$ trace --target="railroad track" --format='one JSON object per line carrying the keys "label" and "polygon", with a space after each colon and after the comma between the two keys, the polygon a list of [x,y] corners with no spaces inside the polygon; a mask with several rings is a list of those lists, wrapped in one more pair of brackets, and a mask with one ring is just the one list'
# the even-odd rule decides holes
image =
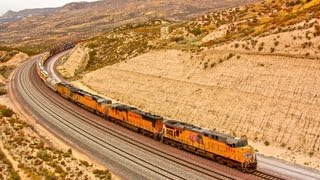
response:
{"label": "railroad track", "polygon": [[29,88],[26,82],[30,81],[27,76],[23,76],[29,73],[29,77],[35,77],[31,79],[31,80],[34,87],[45,97],[51,100],[55,106],[62,108],[75,116],[80,119],[87,124],[98,128],[102,131],[118,138],[132,145],[166,159],[171,162],[176,163],[183,166],[191,171],[201,172],[205,177],[213,179],[236,179],[213,171],[212,170],[203,168],[196,164],[185,161],[174,156],[169,156],[168,153],[159,152],[153,147],[148,146],[144,146],[139,143],[132,138],[127,140],[128,136],[123,136],[117,132],[111,129],[109,129],[100,125],[73,111],[63,106],[59,103],[53,97],[48,95],[44,90],[50,90],[45,86],[43,82],[41,86],[39,83],[40,79],[36,74],[35,67],[33,63],[29,62],[20,70],[19,77],[22,80],[21,85],[28,97],[31,99],[48,114],[56,117],[59,121],[61,123],[78,133],[89,139],[102,147],[114,152],[134,163],[139,165],[153,172],[166,179],[186,179],[186,178],[160,167],[155,163],[149,162],[139,157],[132,153],[126,152],[103,139],[96,136],[87,132],[80,127],[76,126],[66,118],[61,115],[43,103],[41,99],[32,93],[33,89],[29,89]]}
{"label": "railroad track", "polygon": [[252,175],[260,179],[273,180],[283,180],[283,178],[280,178],[266,173],[259,171],[255,171],[257,172],[252,173]]}

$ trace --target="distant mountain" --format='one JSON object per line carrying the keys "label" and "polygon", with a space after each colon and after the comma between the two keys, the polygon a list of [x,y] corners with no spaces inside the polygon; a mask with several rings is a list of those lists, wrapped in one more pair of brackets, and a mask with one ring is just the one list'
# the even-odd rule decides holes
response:
{"label": "distant mountain", "polygon": [[60,8],[43,8],[41,9],[28,9],[15,12],[15,11],[10,10],[4,14],[5,15],[0,16],[0,23],[5,23],[14,22],[26,17],[28,17],[40,15],[49,15],[55,12],[58,9]]}
{"label": "distant mountain", "polygon": [[238,6],[253,2],[258,0],[169,0],[101,0],[103,1],[71,3],[59,8],[33,9],[16,12],[10,11],[0,17],[0,29],[1,43],[5,43],[10,45],[33,44],[45,44],[54,43],[63,40],[85,38],[105,32],[113,28],[124,24],[145,21],[156,18],[164,18],[171,21],[179,21],[192,18],[213,10]]}

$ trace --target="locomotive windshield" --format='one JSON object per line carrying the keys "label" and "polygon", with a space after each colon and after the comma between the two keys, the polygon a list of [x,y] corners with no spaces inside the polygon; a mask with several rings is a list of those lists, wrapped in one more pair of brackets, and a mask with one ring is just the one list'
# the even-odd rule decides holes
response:
{"label": "locomotive windshield", "polygon": [[234,148],[243,147],[248,145],[248,143],[247,139],[242,139],[238,138],[240,139],[236,139],[236,141],[231,142],[227,142],[227,145]]}
{"label": "locomotive windshield", "polygon": [[243,147],[248,145],[248,143],[247,139],[241,139],[237,142],[236,147]]}

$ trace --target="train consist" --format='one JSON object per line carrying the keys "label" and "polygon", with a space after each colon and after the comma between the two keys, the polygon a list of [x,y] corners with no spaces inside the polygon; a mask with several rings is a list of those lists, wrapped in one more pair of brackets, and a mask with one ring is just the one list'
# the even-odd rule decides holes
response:
{"label": "train consist", "polygon": [[189,124],[174,120],[165,119],[161,116],[155,115],[121,103],[113,103],[112,100],[104,98],[94,94],[87,92],[75,87],[68,83],[58,81],[48,73],[44,65],[45,61],[50,57],[60,52],[75,47],[71,42],[62,46],[58,46],[47,53],[37,62],[37,71],[40,77],[51,89],[65,98],[81,106],[106,119],[134,130],[142,134],[148,135],[154,139],[173,146],[179,148],[201,155],[216,161],[219,163],[235,168],[247,173],[251,173],[255,171],[257,167],[257,163],[254,149],[250,146],[245,138],[236,138],[228,135],[205,129]]}

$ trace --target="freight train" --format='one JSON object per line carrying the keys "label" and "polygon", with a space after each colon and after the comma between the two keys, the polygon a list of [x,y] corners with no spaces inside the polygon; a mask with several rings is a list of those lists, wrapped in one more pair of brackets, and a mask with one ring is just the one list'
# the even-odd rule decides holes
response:
{"label": "freight train", "polygon": [[254,149],[249,145],[246,138],[239,138],[198,127],[194,125],[175,120],[170,120],[158,115],[152,114],[138,109],[134,107],[119,103],[113,103],[112,100],[87,92],[76,87],[68,83],[58,81],[49,74],[44,65],[45,61],[50,57],[60,52],[74,47],[73,43],[69,43],[62,46],[56,47],[42,57],[37,63],[37,71],[40,77],[51,89],[65,98],[81,106],[106,119],[134,130],[142,134],[147,135],[157,140],[175,147],[186,150],[205,157],[209,158],[227,166],[235,168],[247,173],[251,173],[255,171],[257,167],[257,162]]}

